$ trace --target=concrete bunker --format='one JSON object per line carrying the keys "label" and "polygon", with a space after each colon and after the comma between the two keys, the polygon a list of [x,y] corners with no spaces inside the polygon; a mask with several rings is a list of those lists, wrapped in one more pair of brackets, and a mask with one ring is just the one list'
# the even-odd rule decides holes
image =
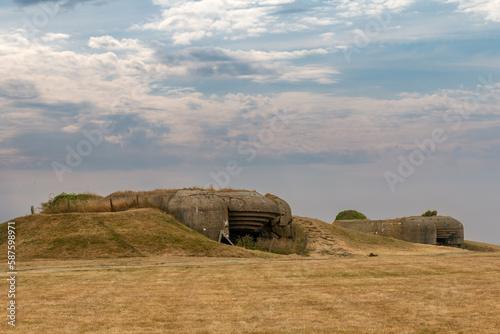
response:
{"label": "concrete bunker", "polygon": [[399,239],[410,242],[426,244],[461,247],[464,241],[464,229],[462,223],[452,217],[446,216],[435,216],[429,217],[414,216],[387,220],[337,220],[332,223],[335,225],[356,230],[362,232]]}
{"label": "concrete bunker", "polygon": [[254,237],[273,238],[291,238],[293,234],[293,221],[290,207],[285,201],[278,197],[270,194],[264,196],[254,191],[223,191],[188,189],[170,190],[154,198],[160,208],[173,216],[184,224],[210,238],[217,241],[221,241],[221,234],[233,241],[241,236],[250,235]]}

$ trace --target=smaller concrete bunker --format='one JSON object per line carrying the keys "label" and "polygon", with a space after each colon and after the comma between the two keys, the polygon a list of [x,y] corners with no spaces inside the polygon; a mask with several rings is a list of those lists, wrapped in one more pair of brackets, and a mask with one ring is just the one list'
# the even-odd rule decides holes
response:
{"label": "smaller concrete bunker", "polygon": [[461,247],[464,241],[464,229],[462,223],[452,217],[446,216],[434,216],[430,217],[413,216],[386,220],[336,220],[332,224],[370,234],[390,237],[410,242],[417,243]]}

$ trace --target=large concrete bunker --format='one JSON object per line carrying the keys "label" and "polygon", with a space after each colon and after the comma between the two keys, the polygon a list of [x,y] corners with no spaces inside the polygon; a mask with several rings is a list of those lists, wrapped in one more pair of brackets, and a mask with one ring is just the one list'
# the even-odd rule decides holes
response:
{"label": "large concrete bunker", "polygon": [[410,242],[426,244],[461,247],[464,241],[464,229],[462,223],[452,217],[446,216],[435,216],[429,217],[414,216],[387,220],[336,220],[332,224],[366,233],[395,238]]}
{"label": "large concrete bunker", "polygon": [[182,189],[168,192],[158,197],[160,208],[172,215],[180,221],[195,230],[214,240],[220,240],[221,235],[226,236],[233,240],[240,236],[251,235],[255,237],[274,238],[292,238],[292,227],[293,221],[290,207],[285,201],[276,196],[268,194],[264,196],[254,191],[221,191],[190,189]]}

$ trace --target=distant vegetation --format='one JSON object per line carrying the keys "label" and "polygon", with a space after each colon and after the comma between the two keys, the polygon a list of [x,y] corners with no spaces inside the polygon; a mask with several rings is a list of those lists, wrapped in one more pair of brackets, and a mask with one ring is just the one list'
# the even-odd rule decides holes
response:
{"label": "distant vegetation", "polygon": [[437,211],[435,210],[433,211],[429,210],[427,211],[420,216],[425,217],[437,216]]}
{"label": "distant vegetation", "polygon": [[57,196],[49,198],[49,201],[41,203],[41,207],[42,211],[50,210],[63,204],[67,206],[68,201],[75,203],[79,201],[86,201],[90,199],[97,199],[102,197],[97,195],[88,193],[80,194],[73,194],[75,193],[68,194],[63,192]]}
{"label": "distant vegetation", "polygon": [[355,210],[344,210],[346,211],[342,211],[336,216],[335,220],[344,220],[363,219],[367,219],[367,217],[363,214]]}

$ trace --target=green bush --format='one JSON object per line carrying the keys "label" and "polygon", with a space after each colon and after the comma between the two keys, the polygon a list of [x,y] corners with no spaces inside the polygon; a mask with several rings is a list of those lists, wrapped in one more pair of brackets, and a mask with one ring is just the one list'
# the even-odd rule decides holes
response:
{"label": "green bush", "polygon": [[342,211],[336,216],[335,220],[344,220],[363,219],[367,219],[367,217],[363,214],[355,210],[344,210],[346,211]]}
{"label": "green bush", "polygon": [[433,211],[429,210],[427,211],[420,216],[425,217],[437,216],[437,211],[435,210]]}
{"label": "green bush", "polygon": [[42,203],[41,202],[41,207],[43,210],[54,207],[61,204],[66,203],[69,201],[75,202],[76,201],[83,201],[98,197],[99,196],[97,196],[93,194],[68,194],[64,192],[52,198],[50,198],[48,202]]}

